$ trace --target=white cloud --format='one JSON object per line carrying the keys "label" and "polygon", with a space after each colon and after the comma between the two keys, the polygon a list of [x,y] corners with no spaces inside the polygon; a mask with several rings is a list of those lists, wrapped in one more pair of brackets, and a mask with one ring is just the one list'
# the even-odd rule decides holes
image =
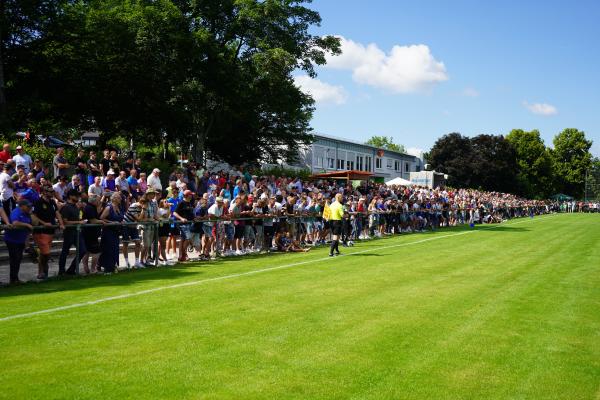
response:
{"label": "white cloud", "polygon": [[552,105],[545,103],[536,103],[530,104],[524,100],[523,105],[531,112],[535,114],[547,116],[555,115],[558,111],[556,107]]}
{"label": "white cloud", "polygon": [[428,89],[434,84],[448,80],[448,77],[444,63],[436,60],[431,53],[429,47],[424,44],[404,46],[395,45],[387,54],[374,43],[364,45],[340,36],[342,53],[336,56],[328,55],[326,68],[346,70],[351,70],[355,82],[368,85],[398,93],[405,93],[422,91]]}
{"label": "white cloud", "polygon": [[475,89],[470,87],[466,87],[462,92],[463,97],[464,96],[471,97],[477,97],[481,94]]}
{"label": "white cloud", "polygon": [[413,156],[421,157],[423,153],[423,149],[414,147],[408,147],[410,148],[406,148],[406,153],[410,155],[415,155]]}
{"label": "white cloud", "polygon": [[318,79],[313,79],[306,75],[294,76],[294,80],[297,86],[304,92],[311,95],[315,101],[319,103],[342,104],[346,102],[347,98],[347,94],[343,87],[339,86],[335,86],[321,81]]}

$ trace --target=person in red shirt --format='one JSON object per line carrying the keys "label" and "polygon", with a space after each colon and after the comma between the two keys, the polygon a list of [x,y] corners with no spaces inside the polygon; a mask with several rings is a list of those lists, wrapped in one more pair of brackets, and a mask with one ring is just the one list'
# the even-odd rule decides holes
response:
{"label": "person in red shirt", "polygon": [[6,163],[12,156],[10,152],[10,144],[5,143],[3,146],[3,150],[1,151],[0,152],[0,161],[3,161],[1,162]]}

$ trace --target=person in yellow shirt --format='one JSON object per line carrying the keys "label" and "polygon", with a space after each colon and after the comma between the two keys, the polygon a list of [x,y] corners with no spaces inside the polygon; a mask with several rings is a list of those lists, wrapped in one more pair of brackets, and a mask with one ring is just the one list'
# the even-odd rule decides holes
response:
{"label": "person in yellow shirt", "polygon": [[335,201],[329,206],[330,210],[330,222],[332,234],[332,239],[329,256],[333,258],[335,250],[335,255],[340,255],[339,248],[339,239],[342,232],[342,219],[344,214],[343,199],[343,195],[339,192],[335,197]]}

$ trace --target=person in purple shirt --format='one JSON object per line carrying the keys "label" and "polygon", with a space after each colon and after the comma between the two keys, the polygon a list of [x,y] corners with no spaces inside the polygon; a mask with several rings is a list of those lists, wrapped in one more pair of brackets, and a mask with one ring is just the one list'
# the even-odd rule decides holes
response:
{"label": "person in purple shirt", "polygon": [[40,182],[42,178],[48,178],[49,176],[49,167],[47,166],[43,166],[41,170],[41,171],[36,174],[35,178],[38,183]]}
{"label": "person in purple shirt", "polygon": [[36,202],[40,197],[39,193],[35,190],[30,187],[20,194],[20,198],[26,200],[27,200],[32,204]]}
{"label": "person in purple shirt", "polygon": [[106,177],[103,179],[102,186],[105,192],[107,191],[111,192],[115,192],[116,190],[115,174],[113,170],[109,170]]}
{"label": "person in purple shirt", "polygon": [[31,215],[31,203],[27,200],[21,200],[17,203],[17,207],[12,211],[9,218],[12,225],[15,229],[8,229],[5,231],[4,240],[8,249],[10,261],[10,283],[15,284],[22,283],[18,277],[22,258],[26,242],[31,230],[33,229]]}

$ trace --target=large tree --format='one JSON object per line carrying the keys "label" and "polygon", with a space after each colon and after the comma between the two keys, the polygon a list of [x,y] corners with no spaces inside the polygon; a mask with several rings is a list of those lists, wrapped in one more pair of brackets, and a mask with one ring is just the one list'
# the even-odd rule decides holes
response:
{"label": "large tree", "polygon": [[472,177],[474,186],[483,188],[487,190],[516,193],[514,192],[518,192],[517,177],[518,167],[516,153],[514,149],[508,141],[501,135],[488,135],[482,134],[471,139],[471,144],[473,152],[473,160],[471,165]]}
{"label": "large tree", "polygon": [[582,198],[584,191],[584,186],[586,171],[590,168],[592,161],[592,156],[590,150],[593,141],[586,139],[584,132],[573,128],[567,128],[554,137],[553,141],[554,147],[552,153],[554,164],[554,168],[559,184],[558,188],[562,191],[577,198]]}
{"label": "large tree", "polygon": [[[95,126],[109,134],[124,134],[149,143],[156,143],[165,133],[169,141],[177,140],[186,148],[195,148],[197,155],[207,150],[214,156],[235,162],[265,158],[272,159],[292,157],[298,144],[311,141],[309,122],[313,111],[313,100],[294,85],[291,73],[299,68],[314,77],[314,66],[325,63],[325,53],[339,53],[339,42],[337,38],[316,36],[309,33],[311,26],[320,24],[319,14],[303,5],[311,1],[289,0],[137,0],[73,1],[53,2],[60,10],[27,42],[10,51],[12,61],[7,69],[7,105],[15,109],[9,124],[11,129],[23,129],[48,118],[66,126]],[[19,50],[28,52],[27,60],[21,59]]]}
{"label": "large tree", "polygon": [[385,136],[379,136],[375,135],[365,142],[365,144],[373,146],[380,148],[398,152],[403,153],[406,151],[404,145],[395,143],[392,136],[389,137]]}
{"label": "large tree", "polygon": [[554,193],[554,182],[552,157],[549,150],[545,145],[538,130],[529,131],[525,131],[521,129],[513,129],[506,137],[516,151],[519,171],[518,177],[521,193],[529,198],[547,198]]}
{"label": "large tree", "polygon": [[471,138],[465,137],[458,133],[450,133],[438,139],[429,153],[428,160],[434,169],[449,174],[448,184],[455,187],[467,187],[508,192],[515,192],[515,188],[517,170],[516,153],[510,144],[503,136],[481,135]]}
{"label": "large tree", "polygon": [[448,184],[455,187],[474,187],[471,165],[473,161],[473,151],[471,141],[469,138],[455,132],[443,136],[436,141],[429,153],[427,160],[435,170],[449,174]]}
{"label": "large tree", "polygon": [[[46,33],[59,14],[61,8],[68,0],[0,0],[0,133],[5,132],[11,128],[22,129],[24,124],[29,122],[22,119],[34,118],[41,121],[39,110],[50,106],[40,100],[36,88],[29,85],[30,80],[37,75],[44,74],[46,67],[39,55],[40,51],[39,43],[43,41]],[[24,97],[28,97],[28,101],[23,101]]]}

